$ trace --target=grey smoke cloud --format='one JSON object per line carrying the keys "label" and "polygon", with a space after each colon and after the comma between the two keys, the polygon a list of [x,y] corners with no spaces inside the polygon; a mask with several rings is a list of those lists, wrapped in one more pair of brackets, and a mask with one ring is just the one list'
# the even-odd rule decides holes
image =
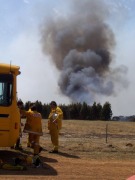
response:
{"label": "grey smoke cloud", "polygon": [[113,32],[110,27],[107,23],[107,18],[109,14],[107,6],[102,2],[98,0],[94,1],[90,0],[74,0],[72,2],[70,12],[66,18],[60,17],[54,19],[50,18],[42,30],[42,41],[43,49],[44,53],[50,55],[53,62],[61,73],[58,84],[62,93],[70,98],[74,102],[86,102],[90,104],[92,102],[98,97],[102,96],[107,96],[116,95],[118,90],[122,88],[127,86],[128,82],[124,78],[127,70],[124,66],[116,68],[112,68],[111,64],[113,60],[113,56],[112,52],[116,44],[115,39]]}

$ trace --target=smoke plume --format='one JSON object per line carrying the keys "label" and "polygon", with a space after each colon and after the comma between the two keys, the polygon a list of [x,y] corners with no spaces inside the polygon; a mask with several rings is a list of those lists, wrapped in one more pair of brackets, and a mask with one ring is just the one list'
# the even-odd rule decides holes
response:
{"label": "smoke plume", "polygon": [[107,23],[107,18],[109,14],[108,9],[104,3],[98,0],[95,1],[91,0],[72,0],[72,4],[68,16],[64,17],[50,18],[42,30],[42,41],[43,49],[44,53],[50,55],[52,60],[61,73],[58,84],[62,93],[70,98],[74,102],[85,102],[90,103],[94,101],[101,96],[108,96],[115,95],[120,88],[126,87],[126,81],[122,78],[126,71],[126,69],[124,66],[113,69],[111,66],[113,58],[113,54],[112,53],[115,46],[115,38],[113,32],[110,27]]}

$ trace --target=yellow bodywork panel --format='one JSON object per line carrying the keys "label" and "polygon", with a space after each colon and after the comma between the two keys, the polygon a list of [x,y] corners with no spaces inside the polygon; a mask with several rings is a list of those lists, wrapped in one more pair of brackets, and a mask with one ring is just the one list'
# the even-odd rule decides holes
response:
{"label": "yellow bodywork panel", "polygon": [[14,146],[19,136],[20,124],[20,114],[19,109],[17,106],[17,93],[16,95],[17,89],[17,75],[21,74],[20,73],[19,69],[21,68],[18,66],[13,65],[9,64],[1,64],[0,62],[0,147],[9,147]]}
{"label": "yellow bodywork panel", "polygon": [[20,73],[19,69],[21,68],[18,66],[13,65],[9,64],[0,63],[0,73],[12,73],[16,75],[19,75]]}

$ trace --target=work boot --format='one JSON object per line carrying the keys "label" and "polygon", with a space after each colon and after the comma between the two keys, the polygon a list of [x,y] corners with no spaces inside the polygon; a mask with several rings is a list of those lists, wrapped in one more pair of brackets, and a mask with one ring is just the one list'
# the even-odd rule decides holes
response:
{"label": "work boot", "polygon": [[43,149],[41,146],[39,149],[39,154]]}
{"label": "work boot", "polygon": [[36,168],[40,167],[42,163],[41,162],[40,157],[37,155],[36,154],[33,158],[32,164],[33,164],[35,168]]}
{"label": "work boot", "polygon": [[58,152],[58,150],[52,150],[48,152],[51,153],[57,154]]}
{"label": "work boot", "polygon": [[13,146],[9,147],[12,149],[15,149],[15,147]]}
{"label": "work boot", "polygon": [[23,150],[22,146],[20,144],[19,146],[15,146],[15,150],[21,150],[19,151]]}

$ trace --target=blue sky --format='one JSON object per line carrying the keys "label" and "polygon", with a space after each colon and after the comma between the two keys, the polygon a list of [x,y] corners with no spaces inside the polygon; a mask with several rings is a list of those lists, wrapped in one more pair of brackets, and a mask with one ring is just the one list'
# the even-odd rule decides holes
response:
{"label": "blue sky", "polygon": [[[55,19],[60,17],[64,17],[68,20],[68,15],[71,11],[70,0],[8,0],[0,0],[0,23],[1,21],[0,30],[0,63],[10,63],[14,64],[19,65],[21,70],[21,74],[18,78],[18,97],[22,99],[25,102],[29,100],[34,101],[38,100],[44,103],[48,103],[52,100],[55,100],[59,103],[70,103],[69,98],[59,92],[58,80],[61,73],[50,60],[50,57],[46,55],[42,52],[42,46],[40,42],[41,38],[41,28],[43,24],[45,25],[47,21],[51,18]],[[135,14],[134,10],[135,4],[135,0],[94,0],[100,2],[107,1],[108,7],[110,13],[108,17],[107,21],[110,25],[115,35],[116,42],[116,46],[113,53],[115,54],[114,62],[111,66],[119,66],[123,65],[127,68],[127,72],[124,77],[129,81],[129,86],[119,90],[118,94],[114,96],[99,96],[96,100],[102,104],[107,101],[111,102],[112,107],[113,115],[131,115],[135,114],[135,97],[134,93],[135,85],[135,54],[134,46],[135,48]],[[75,0],[77,4],[81,0]]]}

